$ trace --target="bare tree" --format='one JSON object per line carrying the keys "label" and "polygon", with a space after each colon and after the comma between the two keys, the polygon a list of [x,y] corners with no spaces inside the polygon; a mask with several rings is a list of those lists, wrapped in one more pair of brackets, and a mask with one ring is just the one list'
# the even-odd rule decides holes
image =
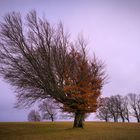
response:
{"label": "bare tree", "polygon": [[101,105],[98,109],[97,113],[97,117],[103,120],[107,121],[111,118],[113,118],[115,123],[116,122],[117,122],[119,118],[121,118],[123,123],[124,122],[125,122],[126,119],[129,123],[130,119],[129,121],[130,112],[129,109],[129,105],[127,97],[124,97],[120,95],[115,95],[113,96],[104,98],[103,97],[101,101]]}
{"label": "bare tree", "polygon": [[41,118],[39,112],[34,110],[31,110],[28,115],[28,121],[33,122],[37,122],[41,121]]}
{"label": "bare tree", "polygon": [[131,107],[132,111],[132,115],[136,118],[138,123],[140,123],[140,95],[138,95],[134,93],[131,93],[127,95],[127,97],[129,101],[129,103]]}
{"label": "bare tree", "polygon": [[122,122],[125,122],[125,112],[124,99],[121,95],[115,95],[114,97],[115,101],[114,104],[116,107],[116,112],[117,110],[120,117],[122,120]]}
{"label": "bare tree", "polygon": [[114,122],[118,122],[119,116],[118,102],[117,98],[115,96],[111,96],[110,98],[109,96],[109,101],[107,103],[107,107],[111,115],[114,120]]}
{"label": "bare tree", "polygon": [[126,121],[130,122],[130,112],[129,101],[126,95],[125,97],[124,95],[123,100],[122,104],[124,105],[122,105],[123,107],[124,108],[123,113],[125,120],[128,120]]}
{"label": "bare tree", "polygon": [[106,98],[102,98],[100,102],[102,102],[99,104],[101,104],[97,110],[96,117],[102,120],[105,120],[107,123],[111,117],[111,115],[107,105],[108,105],[109,99],[107,96]]}
{"label": "bare tree", "polygon": [[114,96],[116,99],[116,106],[118,109],[119,114],[121,119],[122,119],[122,122],[125,122],[126,119],[129,123],[130,120],[129,119],[129,114],[130,114],[129,110],[129,106],[127,105],[129,105],[128,100],[127,98],[120,95],[116,95]]}
{"label": "bare tree", "polygon": [[63,104],[62,109],[67,112],[76,114],[75,115],[74,127],[83,127],[83,121],[86,113],[95,112],[97,107],[97,100],[100,95],[106,77],[103,63],[95,57],[90,61],[85,50],[86,45],[83,40],[79,40],[75,43],[69,40],[69,34],[65,33],[63,27],[61,23],[55,27],[51,26],[48,21],[37,17],[36,11],[31,11],[26,18],[26,24],[23,23],[22,19],[20,14],[13,12],[5,16],[3,21],[0,25],[0,72],[4,79],[16,88],[17,96],[17,106],[26,106],[30,105],[38,100],[40,100],[48,98],[52,98],[59,103]]}
{"label": "bare tree", "polygon": [[56,118],[57,120],[58,112],[58,105],[53,101],[55,100],[49,99],[45,99],[39,106],[39,111],[41,111],[42,117],[42,119],[51,120],[53,122]]}

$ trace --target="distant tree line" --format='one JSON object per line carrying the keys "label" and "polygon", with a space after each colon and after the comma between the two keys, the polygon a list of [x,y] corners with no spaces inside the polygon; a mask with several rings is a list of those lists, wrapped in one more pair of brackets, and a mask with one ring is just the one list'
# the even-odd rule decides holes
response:
{"label": "distant tree line", "polygon": [[27,117],[28,117],[28,121],[31,122],[37,122],[45,120],[49,121],[48,120],[53,122],[58,119],[68,119],[75,116],[73,115],[75,114],[70,113],[66,113],[62,112],[61,105],[62,107],[62,105],[55,102],[55,100],[49,98],[47,99],[46,99],[38,105],[38,109],[34,110],[34,109],[30,111]]}
{"label": "distant tree line", "polygon": [[130,122],[132,117],[134,119],[136,119],[139,124],[140,122],[140,94],[131,93],[124,96],[118,95],[114,95],[109,97],[101,98],[100,100],[100,104],[98,109],[96,113],[97,118],[98,118],[107,122],[111,121],[118,122],[120,121],[125,122]]}
{"label": "distant tree line", "polygon": [[[140,94],[130,93],[132,94],[127,94],[126,96],[118,95],[114,95],[109,97],[101,98],[99,102],[99,106],[96,113],[96,117],[107,122],[111,121],[118,122],[122,121],[123,122],[129,122],[133,119],[135,118],[139,124],[140,120]],[[56,103],[55,100],[51,99],[45,99],[43,102],[38,105],[38,110],[31,110],[28,115],[28,121],[33,121],[33,122],[45,120],[55,121],[57,119],[66,119],[74,117],[74,114],[70,114],[62,112],[61,108],[61,104]]]}

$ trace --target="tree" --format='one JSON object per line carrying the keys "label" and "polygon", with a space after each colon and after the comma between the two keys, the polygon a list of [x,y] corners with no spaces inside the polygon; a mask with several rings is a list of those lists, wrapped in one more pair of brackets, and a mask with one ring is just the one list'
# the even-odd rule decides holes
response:
{"label": "tree", "polygon": [[111,117],[111,115],[107,105],[109,100],[109,98],[107,97],[103,98],[102,98],[100,102],[102,102],[99,104],[101,104],[98,109],[96,114],[97,118],[102,119],[100,120],[105,120],[107,123]]}
{"label": "tree", "polygon": [[124,98],[120,95],[116,95],[111,97],[114,102],[114,107],[116,110],[116,114],[118,114],[118,118],[119,116],[122,120],[122,122],[126,122],[125,121],[126,110],[124,109],[126,109],[124,105],[125,101],[124,103]]}
{"label": "tree", "polygon": [[129,103],[128,100],[126,96],[124,97],[120,95],[114,95],[114,96],[102,98],[101,100],[101,104],[99,108],[98,109],[97,113],[97,117],[102,120],[105,120],[106,122],[111,118],[113,118],[115,123],[116,122],[117,122],[119,118],[121,118],[123,123],[124,122],[125,122],[126,119],[129,123],[130,120],[129,119],[130,110],[129,112],[129,105],[128,107]]}
{"label": "tree", "polygon": [[24,24],[20,14],[13,12],[8,14],[4,17],[4,21],[0,25],[0,72],[4,79],[6,79],[11,85],[15,87],[17,93],[17,106],[26,106],[30,105],[38,100],[49,98],[53,99],[57,102],[63,104],[62,109],[67,112],[75,114],[74,127],[83,127],[83,123],[86,113],[95,112],[97,107],[97,100],[101,93],[101,90],[105,82],[106,75],[104,69],[104,64],[94,56],[92,60],[89,59],[85,50],[86,45],[83,39],[79,39],[75,42],[70,41],[69,34],[64,32],[63,26],[60,22],[56,27],[50,25],[48,21],[44,19],[38,18],[35,11],[31,11],[26,18],[26,24]]}
{"label": "tree", "polygon": [[124,112],[124,116],[127,121],[130,122],[130,116],[129,105],[129,101],[126,95],[123,99]]}
{"label": "tree", "polygon": [[37,122],[41,121],[41,118],[39,112],[34,110],[31,110],[28,115],[28,121],[31,122]]}
{"label": "tree", "polygon": [[130,104],[132,111],[133,109],[132,115],[136,118],[138,123],[140,123],[140,95],[138,95],[134,93],[131,93],[127,95],[128,101],[129,99],[129,104]]}
{"label": "tree", "polygon": [[57,114],[58,108],[57,109],[58,104],[57,106],[56,103],[51,99],[46,99],[39,105],[39,109],[42,113],[42,119],[51,120],[53,122],[56,118],[57,120],[57,118],[58,112]]}
{"label": "tree", "polygon": [[114,122],[118,122],[119,116],[118,102],[117,98],[115,96],[111,96],[110,98],[109,96],[109,101],[107,103],[107,107],[110,113],[114,120]]}
{"label": "tree", "polygon": [[115,96],[117,101],[116,107],[117,106],[120,117],[122,120],[122,122],[125,122],[126,119],[129,123],[130,119],[129,121],[129,116],[130,112],[129,114],[128,102],[127,98],[120,95],[117,95]]}

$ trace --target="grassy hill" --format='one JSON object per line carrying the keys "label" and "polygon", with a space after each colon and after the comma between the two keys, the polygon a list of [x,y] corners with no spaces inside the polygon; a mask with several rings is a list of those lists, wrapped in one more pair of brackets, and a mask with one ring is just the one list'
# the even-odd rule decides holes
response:
{"label": "grassy hill", "polygon": [[85,128],[83,129],[72,129],[72,122],[55,122],[53,123],[49,122],[31,123],[27,122],[19,123],[10,123],[6,122],[8,123],[0,123],[0,140],[140,140],[140,124],[136,123],[114,123],[94,122],[86,122],[85,124]]}

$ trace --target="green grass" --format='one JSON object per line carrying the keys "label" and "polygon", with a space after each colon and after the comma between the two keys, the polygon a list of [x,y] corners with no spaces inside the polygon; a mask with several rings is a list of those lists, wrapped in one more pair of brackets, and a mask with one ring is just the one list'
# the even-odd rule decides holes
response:
{"label": "green grass", "polygon": [[86,122],[85,125],[84,129],[72,129],[72,122],[57,122],[53,123],[49,122],[33,123],[26,122],[20,123],[10,123],[6,122],[8,123],[0,123],[0,140],[140,140],[140,124],[136,123],[114,123],[94,122]]}

